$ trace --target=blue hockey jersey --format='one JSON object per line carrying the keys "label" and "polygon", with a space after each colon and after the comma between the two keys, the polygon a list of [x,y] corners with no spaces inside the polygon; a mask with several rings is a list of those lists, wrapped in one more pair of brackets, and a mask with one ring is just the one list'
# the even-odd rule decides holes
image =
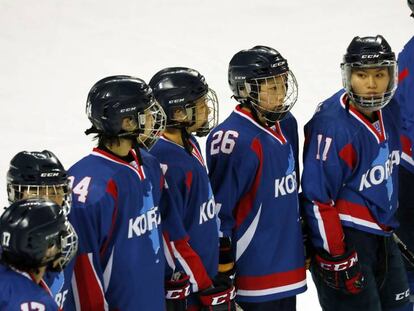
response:
{"label": "blue hockey jersey", "polygon": [[56,311],[60,310],[55,302],[49,289],[43,280],[38,284],[36,284],[28,273],[16,270],[1,264],[0,265],[0,311],[29,311],[33,310],[44,311]]}
{"label": "blue hockey jersey", "polygon": [[65,287],[64,276],[64,272],[51,272],[47,271],[44,276],[43,278],[46,284],[47,284],[54,299],[59,308],[63,308],[64,303],[66,299],[66,297],[69,291],[69,282]]}
{"label": "blue hockey jersey", "polygon": [[305,126],[304,169],[302,179],[302,188],[305,199],[305,210],[310,228],[313,242],[316,247],[324,249],[333,255],[340,255],[345,251],[344,238],[342,226],[352,227],[364,231],[381,235],[388,235],[391,229],[397,225],[394,214],[397,207],[398,187],[398,167],[400,160],[399,128],[400,124],[398,105],[392,100],[387,106],[377,113],[378,120],[373,124],[352,106],[346,111],[346,92],[342,90],[321,104],[312,118]]}
{"label": "blue hockey jersey", "polygon": [[210,133],[207,142],[207,160],[211,182],[219,211],[220,227],[220,234],[231,238],[234,249],[234,257],[236,261],[236,278],[237,300],[248,302],[263,302],[296,295],[306,290],[306,278],[304,264],[304,255],[298,203],[297,182],[297,126],[295,118],[290,114],[281,122],[270,128],[264,127],[255,121],[250,113],[238,106],[230,116]]}
{"label": "blue hockey jersey", "polygon": [[400,107],[401,112],[402,124],[401,142],[402,146],[401,163],[405,168],[414,173],[414,156],[413,152],[414,138],[414,36],[405,46],[398,58],[399,72],[399,84],[396,93],[394,97],[397,101]]}
{"label": "blue hockey jersey", "polygon": [[71,279],[73,294],[66,299],[65,310],[102,310],[117,310],[121,311],[138,310],[165,310],[164,295],[164,261],[163,244],[161,235],[159,203],[163,179],[159,163],[154,157],[141,149],[143,165],[139,165],[134,150],[129,151],[136,161],[128,163],[96,147],[90,155],[82,159],[68,170],[73,182],[73,192],[72,207],[69,218],[79,237],[79,250],[73,264],[74,272],[72,278],[66,276],[66,280]]}
{"label": "blue hockey jersey", "polygon": [[[167,231],[173,252],[182,268],[190,277],[193,292],[207,288],[212,285],[211,279],[216,276],[218,267],[218,227],[215,206],[215,202],[202,155],[198,144],[194,137],[190,137],[190,143],[193,148],[191,155],[181,146],[162,136],[150,151],[161,163],[168,187],[174,187],[178,190],[175,199],[177,203],[181,223],[176,223],[170,228],[162,227]],[[176,231],[178,226],[182,226],[186,235],[182,237],[182,230]]]}

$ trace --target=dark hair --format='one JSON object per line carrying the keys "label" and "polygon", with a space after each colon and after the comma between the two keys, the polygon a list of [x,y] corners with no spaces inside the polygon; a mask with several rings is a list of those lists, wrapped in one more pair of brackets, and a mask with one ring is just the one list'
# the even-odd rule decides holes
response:
{"label": "dark hair", "polygon": [[119,146],[120,144],[120,137],[114,136],[105,135],[104,133],[99,133],[93,137],[93,140],[97,140],[97,147],[103,147],[116,145]]}

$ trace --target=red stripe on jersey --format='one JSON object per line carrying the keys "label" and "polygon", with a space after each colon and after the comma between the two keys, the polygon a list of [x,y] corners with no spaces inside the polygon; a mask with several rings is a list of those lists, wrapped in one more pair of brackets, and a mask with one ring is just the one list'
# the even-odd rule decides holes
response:
{"label": "red stripe on jersey", "polygon": [[262,276],[237,276],[236,281],[236,288],[243,290],[260,290],[284,286],[297,283],[302,281],[306,279],[306,271],[304,267],[302,267],[297,269],[285,272],[276,273]]}
{"label": "red stripe on jersey", "polygon": [[280,126],[280,123],[278,122],[275,123],[275,128],[277,133],[280,138],[280,139],[284,145],[287,141],[287,140],[284,135]]}
{"label": "red stripe on jersey", "polygon": [[196,145],[190,140],[189,141],[189,142],[192,146],[193,148],[192,153],[198,160],[201,164],[201,165],[205,166],[204,161],[204,160],[201,153],[198,149]]}
{"label": "red stripe on jersey", "polygon": [[74,270],[76,281],[77,292],[79,296],[79,301],[81,309],[83,311],[105,310],[105,306],[104,295],[102,289],[101,284],[95,273],[94,269],[91,263],[87,254],[79,254],[76,259]]}
{"label": "red stripe on jersey", "polygon": [[108,235],[100,250],[100,256],[103,256],[108,247],[110,240],[111,242],[112,235],[114,231],[118,212],[118,192],[116,183],[111,179],[110,179],[107,184],[106,192],[110,194],[113,197],[114,201],[114,209],[112,215],[111,226],[108,232]]}
{"label": "red stripe on jersey", "polygon": [[160,179],[160,189],[163,189],[165,184],[165,178],[163,174],[161,174]]}
{"label": "red stripe on jersey", "polygon": [[408,68],[406,68],[400,72],[398,77],[399,83],[403,81],[409,74]]}
{"label": "red stripe on jersey", "polygon": [[348,166],[350,169],[354,169],[356,165],[357,160],[357,156],[356,152],[354,148],[351,144],[348,144],[344,146],[339,153],[340,158],[345,161],[345,162]]}
{"label": "red stripe on jersey", "polygon": [[186,174],[185,183],[189,192],[190,188],[191,190],[192,180],[192,171],[188,171]]}
{"label": "red stripe on jersey", "polygon": [[317,206],[320,214],[324,229],[330,254],[334,256],[342,255],[345,252],[344,235],[341,222],[337,211],[336,206],[332,206],[331,204],[327,203],[314,202]]}
{"label": "red stripe on jersey", "polygon": [[400,138],[401,143],[402,147],[402,152],[412,157],[412,143],[409,137],[405,136],[406,135],[401,135]]}
{"label": "red stripe on jersey", "polygon": [[336,203],[336,209],[337,207],[339,213],[352,216],[353,218],[357,218],[365,221],[373,223],[379,226],[382,230],[387,231],[391,230],[390,229],[389,227],[379,224],[375,218],[373,216],[368,208],[368,207],[351,202],[342,199],[338,199]]}
{"label": "red stripe on jersey", "polygon": [[171,269],[175,270],[174,255],[173,248],[172,250],[171,243],[168,232],[164,231],[162,234],[165,244],[166,247],[164,247],[164,252],[167,263],[170,267]]}
{"label": "red stripe on jersey", "polygon": [[263,161],[263,156],[261,142],[256,138],[252,141],[251,148],[258,158],[259,165],[253,184],[251,188],[238,202],[234,212],[235,216],[236,223],[236,227],[239,227],[250,213],[254,205],[254,201],[256,196],[257,190],[259,187],[261,181]]}
{"label": "red stripe on jersey", "polygon": [[200,258],[196,252],[192,249],[188,242],[189,238],[188,237],[181,240],[173,241],[176,250],[184,261],[188,267],[192,271],[185,271],[190,275],[191,273],[194,277],[196,283],[199,290],[203,290],[212,286],[212,282],[206,271],[204,266]]}

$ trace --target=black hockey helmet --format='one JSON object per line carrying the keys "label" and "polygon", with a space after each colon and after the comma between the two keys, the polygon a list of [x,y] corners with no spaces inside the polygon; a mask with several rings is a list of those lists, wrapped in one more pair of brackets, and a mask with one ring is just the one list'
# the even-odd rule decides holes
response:
{"label": "black hockey helmet", "polygon": [[[91,128],[85,132],[86,134],[95,133],[106,135],[108,137],[121,137],[138,138],[144,147],[148,147],[146,141],[152,141],[159,137],[165,126],[166,117],[160,105],[155,100],[151,88],[141,79],[134,77],[122,75],[117,75],[104,78],[96,83],[91,89],[88,95],[86,109],[88,117],[92,124]],[[122,129],[122,122],[125,117],[130,117],[137,122],[137,128],[132,132],[127,132]]]}
{"label": "black hockey helmet", "polygon": [[[155,98],[162,106],[167,116],[167,127],[182,128],[187,128],[193,126],[201,117],[204,121],[196,131],[198,136],[204,136],[208,134],[213,127],[217,125],[218,117],[218,102],[216,94],[207,84],[204,77],[197,71],[193,69],[184,67],[171,67],[158,71],[152,78],[149,84],[153,90]],[[202,100],[207,105],[208,115],[198,116],[196,112],[196,103]],[[186,121],[178,120],[174,117],[177,110],[181,110]]]}
{"label": "black hockey helmet", "polygon": [[[52,201],[41,198],[36,199],[26,199],[17,201],[4,210],[0,218],[0,244],[2,249],[1,260],[5,263],[21,270],[32,270],[43,266],[47,266],[50,271],[62,271],[76,253],[78,244],[77,236],[61,207]],[[49,253],[50,248],[55,246],[56,248],[53,253]]]}
{"label": "black hockey helmet", "polygon": [[[235,54],[229,63],[228,74],[228,82],[235,98],[242,103],[247,103],[262,114],[268,122],[273,123],[283,118],[296,102],[298,93],[297,83],[294,74],[290,71],[287,60],[276,50],[272,48],[264,46],[256,46],[250,49],[241,51]],[[280,106],[275,110],[268,110],[261,108],[261,101],[259,98],[260,86],[269,83],[275,85],[280,89],[284,91],[285,95]]]}
{"label": "black hockey helmet", "polygon": [[70,184],[67,173],[60,161],[51,151],[45,150],[40,152],[36,151],[30,152],[26,151],[22,151],[16,154],[10,162],[9,169],[7,173],[7,187],[8,199],[10,204],[18,200],[29,197],[46,197],[61,205],[65,212],[68,213],[70,209]]}
{"label": "black hockey helmet", "polygon": [[[383,36],[379,35],[373,37],[369,36],[367,37],[354,37],[347,49],[347,51],[343,58],[343,62],[341,65],[343,85],[351,100],[360,107],[372,111],[378,110],[383,107],[390,101],[396,90],[398,81],[398,69],[395,55],[390,46]],[[352,90],[351,81],[351,75],[354,69],[361,69],[378,68],[383,67],[388,69],[390,80],[387,90],[383,94],[368,97],[357,94]]]}
{"label": "black hockey helmet", "polygon": [[411,16],[414,17],[414,0],[407,0],[407,3],[412,12]]}

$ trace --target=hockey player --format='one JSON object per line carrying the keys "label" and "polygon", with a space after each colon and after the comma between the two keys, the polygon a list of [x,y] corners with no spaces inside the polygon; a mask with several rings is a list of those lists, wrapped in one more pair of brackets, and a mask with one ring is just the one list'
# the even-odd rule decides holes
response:
{"label": "hockey player", "polygon": [[[45,198],[53,201],[62,207],[66,215],[70,210],[70,190],[69,181],[67,173],[57,157],[51,151],[45,150],[41,152],[31,152],[23,151],[18,153],[12,158],[7,175],[7,191],[9,203],[11,204],[20,199],[33,198]],[[63,288],[64,282],[64,276],[63,272],[58,272],[48,271],[45,275],[44,280],[49,287],[54,298],[59,307],[62,308],[66,296],[68,292],[68,288]]]}
{"label": "hockey player", "polygon": [[406,306],[409,290],[400,253],[390,234],[397,224],[394,215],[397,207],[398,187],[398,167],[400,160],[399,125],[399,108],[392,99],[397,85],[397,67],[394,54],[386,40],[381,35],[374,37],[355,37],[349,45],[341,66],[344,90],[339,91],[320,105],[312,118],[305,127],[304,168],[302,183],[307,219],[311,232],[311,236],[316,252],[311,269],[318,292],[319,300],[323,310],[329,311],[362,310],[366,311],[403,310]]}
{"label": "hockey player", "polygon": [[[168,187],[176,187],[178,195],[176,199],[179,206],[180,224],[183,228],[185,236],[177,236],[174,230],[170,230],[169,239],[174,253],[182,268],[190,278],[192,293],[189,300],[189,310],[198,310],[201,306],[209,310],[232,310],[230,301],[234,298],[234,289],[230,286],[213,288],[213,278],[217,275],[218,261],[218,231],[214,197],[212,192],[205,165],[198,143],[192,133],[198,136],[206,136],[217,123],[218,103],[215,92],[210,89],[203,76],[195,70],[183,67],[173,67],[163,69],[154,75],[149,84],[153,90],[155,98],[160,103],[167,115],[167,126],[164,133],[151,150],[151,154],[158,158],[163,168]],[[219,299],[220,304],[212,304],[213,299]],[[166,304],[174,302],[168,299]],[[222,307],[228,305],[228,309]]]}
{"label": "hockey player", "polygon": [[230,61],[228,73],[230,88],[239,104],[231,115],[211,132],[207,141],[207,160],[211,182],[219,211],[221,240],[219,271],[225,273],[236,272],[237,303],[245,310],[296,310],[296,295],[306,290],[306,285],[302,237],[298,204],[297,181],[297,126],[296,121],[290,111],[297,99],[297,85],[294,75],[289,69],[286,59],[278,52],[272,48],[263,46],[256,47],[236,53]]}
{"label": "hockey player", "polygon": [[7,175],[7,191],[9,203],[11,204],[16,201],[24,198],[39,197],[44,197],[50,199],[62,207],[67,215],[70,210],[70,191],[68,175],[58,158],[51,151],[45,150],[41,152],[33,152],[23,151],[18,153],[12,158]]}
{"label": "hockey player", "polygon": [[90,154],[79,161],[68,170],[73,183],[72,192],[72,207],[69,218],[79,235],[79,250],[75,261],[72,282],[73,294],[65,305],[65,310],[71,310],[76,306],[76,310],[120,310],[124,311],[135,310],[165,311],[164,292],[164,257],[160,226],[159,201],[163,179],[159,162],[139,146],[150,146],[159,136],[165,127],[165,115],[159,104],[155,101],[151,90],[143,80],[129,76],[111,76],[98,81],[91,89],[88,95],[86,112],[93,126],[85,134],[95,133],[99,144]]}
{"label": "hockey player", "polygon": [[2,250],[0,265],[0,310],[15,311],[24,311],[35,310],[44,311],[61,310],[54,301],[50,290],[42,278],[46,271],[61,271],[74,256],[77,249],[77,237],[64,212],[59,205],[52,201],[38,198],[36,199],[26,199],[13,203],[10,207],[6,208],[0,219],[0,243]]}
{"label": "hockey player", "polygon": [[[413,151],[414,139],[414,37],[412,37],[399,55],[398,59],[399,73],[399,85],[396,92],[395,98],[399,105],[401,111],[402,127],[401,142],[402,146],[401,165],[399,169],[399,207],[396,213],[400,226],[396,231],[399,237],[407,246],[414,253],[414,193],[413,189],[414,177],[414,155]],[[414,294],[414,265],[406,262],[406,266],[411,295],[411,310],[413,310]],[[407,3],[412,12],[411,16],[414,17],[414,0],[408,0]]]}

